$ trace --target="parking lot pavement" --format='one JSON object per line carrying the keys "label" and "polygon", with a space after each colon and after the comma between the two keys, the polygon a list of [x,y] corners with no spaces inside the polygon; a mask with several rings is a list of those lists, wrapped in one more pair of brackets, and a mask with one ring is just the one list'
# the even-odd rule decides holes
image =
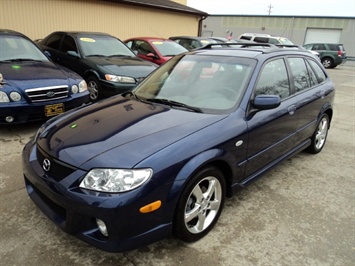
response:
{"label": "parking lot pavement", "polygon": [[174,238],[167,239],[126,253],[108,253],[94,248],[57,228],[34,204],[28,197],[25,189],[21,167],[21,153],[24,145],[36,131],[40,124],[33,124],[0,128],[0,265],[148,265],[289,265],[355,265],[355,225],[354,221],[355,199],[355,65],[346,63],[328,71],[337,88],[335,102],[334,115],[326,146],[319,155],[311,155],[303,152],[288,160],[232,198],[228,199],[220,220],[212,231],[200,241],[190,244],[183,243]]}

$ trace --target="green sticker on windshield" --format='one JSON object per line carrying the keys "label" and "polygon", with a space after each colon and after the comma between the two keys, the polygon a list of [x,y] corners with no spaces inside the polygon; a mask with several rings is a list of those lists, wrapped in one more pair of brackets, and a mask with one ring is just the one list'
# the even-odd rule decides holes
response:
{"label": "green sticker on windshield", "polygon": [[20,69],[22,67],[18,65],[12,65],[12,68],[15,69]]}

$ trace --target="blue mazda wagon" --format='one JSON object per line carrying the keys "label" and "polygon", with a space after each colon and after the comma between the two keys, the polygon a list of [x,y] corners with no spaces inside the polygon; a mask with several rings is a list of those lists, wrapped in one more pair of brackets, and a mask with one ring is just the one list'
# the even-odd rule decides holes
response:
{"label": "blue mazda wagon", "polygon": [[304,49],[280,48],[273,45],[238,44],[229,47],[209,45],[199,50],[176,56],[163,65],[133,90],[72,111],[47,121],[23,150],[23,168],[25,183],[29,196],[52,221],[65,231],[101,249],[113,252],[120,252],[136,248],[173,235],[184,241],[190,242],[200,240],[216,225],[224,205],[225,199],[257,179],[269,170],[287,158],[303,150],[316,154],[324,148],[333,114],[334,86],[322,65],[316,57]]}
{"label": "blue mazda wagon", "polygon": [[22,123],[40,120],[44,120],[89,102],[89,95],[86,82],[77,74],[63,67],[57,65],[48,59],[42,51],[27,37],[21,33],[10,30],[4,30],[0,29],[0,124],[9,124]]}

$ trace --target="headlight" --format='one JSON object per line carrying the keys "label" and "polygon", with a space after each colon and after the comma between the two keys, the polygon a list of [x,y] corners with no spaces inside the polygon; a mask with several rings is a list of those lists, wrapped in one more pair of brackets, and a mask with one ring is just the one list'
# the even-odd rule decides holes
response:
{"label": "headlight", "polygon": [[11,92],[10,95],[11,100],[16,102],[21,100],[21,95],[17,92]]}
{"label": "headlight", "polygon": [[106,74],[105,76],[106,80],[116,82],[122,83],[126,83],[135,84],[136,82],[134,78],[130,77],[122,76],[112,75]]}
{"label": "headlight", "polygon": [[136,188],[140,186],[144,183],[151,177],[153,173],[152,169],[136,169],[132,170],[126,169],[93,169],[87,174],[80,184],[81,188],[104,192],[123,192],[131,190]]}
{"label": "headlight", "polygon": [[9,102],[10,101],[6,93],[2,91],[0,91],[0,102]]}
{"label": "headlight", "polygon": [[79,92],[83,92],[87,90],[87,84],[85,80],[82,80],[79,84]]}

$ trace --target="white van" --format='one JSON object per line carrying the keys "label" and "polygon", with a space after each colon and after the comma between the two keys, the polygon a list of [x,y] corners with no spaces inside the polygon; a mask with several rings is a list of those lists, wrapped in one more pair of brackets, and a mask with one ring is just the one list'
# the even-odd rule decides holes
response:
{"label": "white van", "polygon": [[249,33],[245,33],[241,35],[240,34],[239,39],[246,40],[248,40],[260,43],[283,44],[284,45],[293,45],[293,43],[288,39],[284,37],[277,37],[266,34]]}

